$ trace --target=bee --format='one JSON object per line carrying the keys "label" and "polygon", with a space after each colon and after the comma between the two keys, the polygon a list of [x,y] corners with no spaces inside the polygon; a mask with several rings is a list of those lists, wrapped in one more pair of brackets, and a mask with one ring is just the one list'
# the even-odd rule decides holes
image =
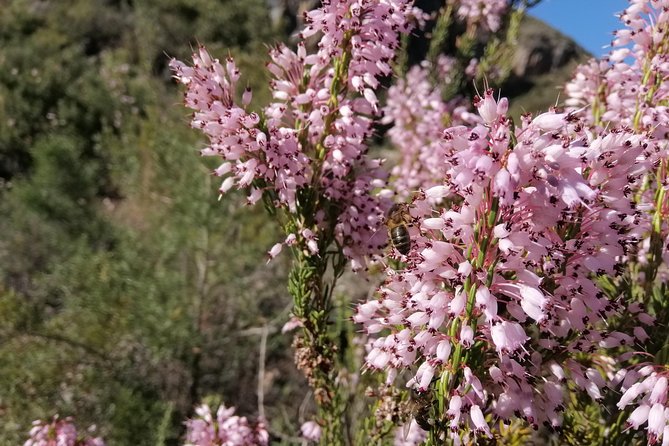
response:
{"label": "bee", "polygon": [[403,203],[395,203],[390,209],[385,223],[389,233],[389,237],[394,248],[402,255],[406,255],[410,252],[411,246],[411,239],[408,227],[412,225],[413,220],[409,212],[409,204]]}
{"label": "bee", "polygon": [[422,393],[412,390],[408,402],[408,408],[413,418],[421,429],[428,431],[434,426],[435,422],[430,413],[433,406],[432,398],[426,393],[428,392]]}

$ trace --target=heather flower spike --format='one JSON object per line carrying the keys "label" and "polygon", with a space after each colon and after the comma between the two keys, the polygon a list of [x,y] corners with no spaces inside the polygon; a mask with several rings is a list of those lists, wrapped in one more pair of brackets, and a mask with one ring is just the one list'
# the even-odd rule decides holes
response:
{"label": "heather flower spike", "polygon": [[[456,127],[444,130],[439,149],[445,156],[441,174],[453,204],[442,209],[425,195],[414,203],[420,219],[420,235],[414,240],[416,255],[409,257],[406,269],[388,275],[377,300],[361,305],[355,317],[375,339],[370,345],[367,366],[389,371],[406,369],[416,374],[407,384],[421,392],[434,391],[436,424],[429,445],[446,435],[453,440],[492,435],[486,417],[509,421],[518,414],[532,426],[560,426],[568,378],[595,400],[600,400],[607,381],[578,355],[635,342],[633,337],[605,330],[605,321],[622,314],[622,307],[599,290],[595,279],[600,274],[618,275],[620,263],[634,239],[624,239],[634,223],[634,196],[617,185],[641,178],[649,166],[645,159],[646,139],[628,132],[616,131],[596,137],[583,131],[583,126],[575,117],[554,112],[526,120],[515,130],[506,116],[507,100],[496,100],[489,90],[476,103],[482,120],[472,128]],[[475,355],[479,364],[489,364],[485,369],[470,368],[466,361]],[[608,371],[611,364],[603,355],[599,366]],[[449,410],[440,411],[442,398]],[[562,365],[558,374],[554,373],[556,364]]]}
{"label": "heather flower spike", "polygon": [[101,437],[94,437],[90,434],[95,431],[95,426],[91,426],[88,430],[88,433],[79,433],[72,418],[59,419],[59,415],[55,415],[50,422],[39,420],[34,421],[29,434],[30,438],[24,443],[24,446],[105,446],[105,443]]}
{"label": "heather flower spike", "polygon": [[[481,121],[480,116],[470,111],[466,102],[462,99],[455,99],[444,102],[439,88],[432,85],[430,81],[430,65],[426,62],[411,68],[405,78],[401,78],[388,90],[388,100],[384,110],[383,123],[393,123],[387,134],[401,158],[391,172],[392,181],[389,186],[401,200],[406,201],[420,189],[425,189],[428,197],[435,203],[440,201],[450,193],[441,183],[443,179],[443,161],[445,154],[441,143],[443,127],[442,122],[449,121],[454,125],[475,125]],[[440,59],[437,68],[438,77],[448,83],[454,63],[445,57]]]}
{"label": "heather flower spike", "polygon": [[[274,102],[265,107],[263,117],[247,109],[251,92],[246,88],[240,103],[236,98],[237,83],[241,75],[230,57],[224,63],[214,58],[202,46],[193,56],[192,67],[173,59],[170,65],[177,79],[187,87],[185,105],[195,110],[191,125],[207,135],[210,145],[202,151],[202,155],[220,157],[223,162],[213,173],[222,178],[220,193],[225,194],[234,188],[248,191],[248,203],[257,203],[261,198],[295,216],[298,230],[311,255],[317,255],[325,243],[317,243],[319,231],[330,232],[326,225],[332,225],[334,236],[355,269],[364,268],[366,255],[373,253],[383,245],[384,231],[378,231],[390,202],[377,198],[372,191],[385,185],[386,176],[379,161],[366,157],[367,139],[371,134],[373,119],[378,110],[376,95],[380,79],[391,74],[390,62],[398,45],[398,32],[409,32],[412,9],[409,1],[330,1],[306,15],[307,27],[300,33],[303,39],[320,33],[321,37],[316,54],[308,54],[303,43],[298,44],[297,53],[282,45],[271,49],[268,68],[273,76],[271,84]],[[296,217],[307,209],[298,209],[298,195],[307,191],[314,197],[321,197],[316,204],[323,208],[309,213],[307,221]],[[335,211],[336,219],[330,223],[324,220]],[[270,258],[278,254],[279,249],[276,245],[270,252]]]}
{"label": "heather flower spike", "polygon": [[471,27],[477,25],[486,30],[494,32],[500,28],[501,24],[500,18],[506,11],[509,7],[509,2],[506,0],[489,0],[485,1],[475,0],[458,0],[459,5],[456,13]]}
{"label": "heather flower spike", "polygon": [[[645,138],[644,152],[635,156],[645,158],[649,166],[635,182],[637,176],[618,180],[618,186],[626,195],[634,197],[634,207],[628,214],[635,224],[625,235],[633,244],[624,245],[626,266],[621,272],[629,289],[617,288],[630,297],[630,308],[647,308],[652,312],[666,315],[666,285],[669,278],[668,259],[669,246],[666,242],[669,238],[669,198],[666,194],[669,138],[669,121],[666,104],[669,87],[666,81],[669,70],[666,61],[668,55],[669,5],[666,1],[633,0],[621,14],[620,18],[625,27],[616,32],[609,55],[600,61],[591,61],[579,67],[566,89],[568,95],[567,104],[574,109],[589,105],[577,115],[583,117],[591,132],[602,132],[602,128],[628,128]],[[629,410],[627,428],[646,429],[648,444],[669,444],[669,437],[665,434],[668,424],[665,414],[669,409],[666,400],[666,359],[660,356],[656,365],[632,362],[627,370],[621,370],[624,379],[615,381],[621,394],[617,407]],[[642,325],[653,324],[651,315],[639,315],[639,321],[628,329],[631,333],[608,336],[601,342],[608,346],[629,345],[633,338],[646,345],[663,345],[666,341],[664,333],[647,331]],[[617,209],[615,196],[605,197],[611,207]],[[601,167],[592,174],[597,178],[603,174]],[[626,228],[615,227],[621,234]],[[625,154],[617,153],[617,157],[624,158]],[[652,298],[659,295],[665,298]]]}
{"label": "heather flower spike", "polygon": [[263,422],[259,421],[254,424],[249,423],[246,418],[234,415],[235,409],[220,405],[215,414],[208,405],[204,404],[195,409],[196,418],[186,421],[186,441],[185,446],[264,446],[268,444],[269,435]]}

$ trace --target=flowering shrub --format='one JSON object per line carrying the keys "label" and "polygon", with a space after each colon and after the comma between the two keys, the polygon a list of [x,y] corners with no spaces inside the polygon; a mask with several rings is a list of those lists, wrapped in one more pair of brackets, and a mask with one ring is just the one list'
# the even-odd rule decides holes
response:
{"label": "flowering shrub", "polygon": [[[381,225],[392,201],[411,201],[406,224],[398,233],[412,238],[406,256],[389,249],[386,278],[375,296],[359,304],[352,319],[363,327],[367,340],[366,369],[386,372],[385,390],[366,392],[379,400],[362,425],[362,438],[386,441],[395,426],[395,444],[468,444],[497,435],[520,420],[543,436],[563,428],[572,401],[585,394],[594,405],[605,405],[608,390],[623,391],[614,405],[621,410],[633,405],[625,426],[616,422],[605,435],[613,437],[625,429],[647,427],[647,443],[669,442],[666,359],[642,363],[638,351],[647,347],[655,317],[666,316],[667,216],[667,162],[666,57],[667,1],[633,0],[622,17],[628,27],[618,33],[609,59],[583,65],[567,88],[569,109],[522,117],[517,124],[507,115],[508,101],[487,89],[473,100],[477,113],[470,112],[459,95],[446,100],[437,80],[461,82],[462,60],[434,57],[456,17],[466,29],[458,48],[460,55],[473,53],[476,30],[491,32],[515,26],[510,2],[450,1],[435,23],[427,61],[410,69],[389,89],[387,104],[382,108],[376,92],[392,71],[400,36],[426,17],[406,0],[331,0],[306,15],[306,27],[295,51],[281,44],[270,51],[273,101],[258,113],[249,109],[251,91],[238,92],[239,72],[231,58],[222,63],[200,47],[190,66],[173,59],[171,66],[178,81],[186,86],[186,105],[195,111],[191,124],[206,135],[210,144],[201,154],[222,159],[214,174],[223,178],[219,191],[244,190],[251,205],[261,200],[284,229],[286,238],[268,251],[271,259],[289,246],[294,261],[288,284],[295,303],[290,326],[301,327],[294,343],[297,364],[310,382],[318,408],[317,420],[302,425],[302,438],[328,445],[350,442],[343,426],[358,377],[346,360],[332,328],[333,290],[348,261],[357,272],[382,251],[385,235]],[[222,406],[216,423],[205,406],[188,425],[191,444],[260,444],[267,439],[243,440],[255,430]],[[387,135],[399,151],[399,162],[388,176],[381,161],[367,155],[375,121],[392,125]],[[470,59],[464,76],[473,80],[494,58]],[[418,394],[420,410],[411,412],[408,392],[387,390],[395,383]],[[224,425],[241,440],[220,439]],[[307,38],[319,37],[317,48],[310,53]]]}
{"label": "flowering shrub", "polygon": [[197,418],[186,421],[186,446],[259,446],[268,445],[269,435],[263,422],[259,421],[254,424],[250,424],[245,417],[234,416],[235,409],[220,405],[214,417],[209,406],[204,404],[195,409]]}
{"label": "flowering shrub", "polygon": [[[105,442],[99,437],[93,437],[86,434],[78,433],[77,428],[74,424],[73,419],[69,417],[61,420],[56,414],[50,422],[39,420],[33,421],[33,426],[30,431],[30,437],[24,444],[24,446],[105,446]],[[88,429],[89,433],[94,432],[95,426]]]}

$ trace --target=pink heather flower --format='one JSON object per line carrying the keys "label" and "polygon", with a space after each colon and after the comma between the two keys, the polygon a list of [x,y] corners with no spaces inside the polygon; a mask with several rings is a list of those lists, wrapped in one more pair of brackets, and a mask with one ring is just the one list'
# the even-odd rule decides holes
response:
{"label": "pink heather flower", "polygon": [[470,416],[476,432],[485,434],[487,437],[492,438],[492,434],[488,425],[485,419],[481,409],[478,405],[472,405],[470,409]]}
{"label": "pink heather flower", "polygon": [[[24,446],[106,446],[101,437],[92,437],[86,434],[78,434],[77,429],[71,417],[66,418],[61,421],[57,415],[49,422],[38,420],[33,422],[33,426],[30,431],[30,437],[24,444]],[[89,433],[95,431],[95,426],[88,429]]]}
{"label": "pink heather flower", "polygon": [[299,327],[302,327],[303,325],[302,321],[298,318],[294,316],[292,316],[283,326],[281,330],[282,334],[292,331]]}
{"label": "pink heather flower", "polygon": [[[433,202],[438,202],[447,195],[446,190],[441,184],[443,177],[443,160],[445,155],[440,142],[443,122],[450,122],[454,125],[478,123],[480,119],[478,115],[469,112],[465,102],[461,97],[444,103],[441,97],[441,90],[430,83],[430,66],[425,62],[419,66],[412,67],[406,75],[389,88],[387,103],[384,109],[383,123],[394,123],[388,132],[391,141],[399,153],[400,159],[391,173],[393,180],[390,185],[401,200],[407,200],[419,189],[429,189],[425,192]],[[446,83],[452,75],[452,62],[447,58],[443,57],[438,60],[438,76]]]}
{"label": "pink heather flower", "polygon": [[312,256],[313,255],[317,255],[319,251],[317,240],[317,236],[309,229],[305,229],[300,233],[306,241],[307,246]]}
{"label": "pink heather flower", "polygon": [[470,26],[479,26],[483,29],[493,32],[497,31],[501,25],[501,18],[509,8],[509,2],[506,0],[454,0],[455,5],[459,5],[457,11],[458,16]]}
{"label": "pink heather flower", "polygon": [[[192,67],[175,60],[170,64],[177,80],[186,86],[186,105],[195,110],[191,126],[201,130],[209,138],[209,147],[201,151],[203,155],[220,157],[223,163],[213,173],[223,178],[219,192],[223,194],[234,188],[248,191],[248,203],[255,203],[261,199],[292,214],[298,214],[298,193],[312,187],[316,195],[328,200],[320,202],[329,209],[315,209],[308,227],[299,228],[300,244],[311,255],[320,255],[319,243],[331,243],[322,239],[321,231],[334,236],[355,269],[364,268],[365,256],[379,251],[385,242],[385,231],[378,231],[391,202],[376,195],[373,190],[384,188],[387,176],[379,161],[367,157],[367,139],[371,136],[373,120],[377,115],[378,105],[375,90],[379,88],[381,79],[391,74],[391,61],[399,44],[397,32],[409,32],[416,12],[408,0],[376,0],[361,2],[353,0],[328,1],[305,16],[306,28],[301,32],[302,39],[315,35],[321,36],[316,53],[309,54],[303,42],[298,43],[296,52],[281,44],[270,51],[270,61],[267,67],[272,76],[271,85],[273,101],[264,108],[262,116],[247,109],[252,93],[247,89],[239,102],[235,94],[240,74],[231,58],[222,63],[202,48],[194,54]],[[333,61],[342,59],[346,50],[348,65],[343,71],[333,69]],[[330,92],[334,83],[340,85],[335,95]],[[280,247],[274,246],[269,254],[276,255]]]}
{"label": "pink heather flower", "polygon": [[666,376],[660,376],[655,382],[652,388],[649,398],[649,402],[653,404],[658,403],[666,404],[667,396],[667,383],[668,381]]}
{"label": "pink heather flower", "polygon": [[667,423],[666,413],[667,409],[664,405],[657,403],[652,406],[648,414],[648,439],[650,444],[653,444],[661,439],[665,427]]}
{"label": "pink heather flower", "polygon": [[[443,156],[441,183],[430,194],[441,197],[449,191],[453,199],[448,208],[433,208],[433,202],[420,192],[412,204],[418,227],[404,270],[390,271],[376,298],[359,306],[354,318],[373,337],[367,359],[368,367],[387,370],[392,377],[405,368],[414,374],[407,385],[426,392],[435,378],[449,368],[453,348],[470,349],[476,342],[488,366],[484,371],[465,367],[462,381],[453,388],[448,412],[451,427],[456,433],[463,429],[487,434],[484,416],[507,420],[519,414],[531,425],[560,426],[567,379],[598,401],[606,384],[598,369],[613,376],[611,357],[590,354],[590,361],[581,362],[579,354],[633,343],[635,339],[624,333],[601,331],[609,317],[620,314],[645,320],[640,307],[625,307],[599,290],[595,281],[598,274],[617,275],[629,249],[636,243],[632,230],[636,221],[635,192],[640,186],[640,179],[648,170],[648,139],[618,129],[596,136],[583,130],[583,125],[574,115],[551,113],[532,119],[526,116],[511,139],[511,127],[506,115],[506,100],[497,101],[487,92],[479,107],[481,121],[470,128],[460,126],[444,130],[439,149]],[[454,323],[458,324],[455,338],[448,336]],[[493,208],[498,218],[487,223]],[[562,358],[559,365],[551,359],[557,353]]]}
{"label": "pink heather flower", "polygon": [[525,333],[521,325],[517,323],[508,321],[503,321],[497,324],[493,324],[490,330],[492,339],[498,352],[502,352],[503,351],[507,353],[512,352],[522,347],[529,338]]}
{"label": "pink heather flower", "polygon": [[214,417],[208,405],[204,404],[195,409],[197,418],[186,421],[186,441],[185,446],[264,446],[268,444],[269,435],[262,421],[250,424],[245,417],[241,417],[234,415],[235,408],[226,408],[223,404],[219,407]]}
{"label": "pink heather flower", "polygon": [[567,123],[567,119],[568,115],[564,113],[547,112],[540,115],[533,119],[533,123],[540,129],[544,131],[553,131],[558,130],[564,127]]}
{"label": "pink heather flower", "polygon": [[641,429],[643,425],[647,424],[649,444],[654,444],[660,441],[666,442],[665,429],[669,424],[668,384],[669,371],[663,366],[656,366],[646,365],[627,370],[621,388],[623,392],[617,405],[620,410],[632,404],[636,407],[627,419],[627,426],[636,429]]}
{"label": "pink heather flower", "polygon": [[[660,160],[667,158],[667,137],[669,130],[669,113],[665,104],[669,89],[669,84],[664,81],[669,75],[666,47],[657,43],[668,39],[669,16],[665,2],[650,0],[634,0],[621,15],[621,21],[625,27],[616,32],[609,55],[601,61],[592,61],[578,68],[572,80],[566,87],[568,97],[566,103],[579,112],[594,131],[599,131],[603,128],[624,127],[648,134],[652,139],[647,150],[650,164],[658,165]],[[630,255],[630,260],[642,265],[647,262],[649,243],[644,243],[649,238],[651,209],[655,207],[654,199],[657,181],[651,180],[645,191],[638,193],[637,209],[641,211],[636,217],[636,227],[633,231],[641,243],[641,247]],[[661,239],[669,235],[669,228],[665,222],[661,229]],[[660,267],[659,277],[665,277],[666,264]],[[620,187],[626,187],[621,181]]]}
{"label": "pink heather flower", "polygon": [[307,440],[310,441],[318,442],[320,438],[321,434],[321,427],[316,422],[312,421],[308,421],[303,423],[300,429],[302,437]]}
{"label": "pink heather flower", "polygon": [[474,99],[474,105],[478,111],[483,121],[487,125],[491,124],[501,115],[505,115],[507,107],[505,103],[501,103],[498,105],[497,101],[493,97],[493,89],[488,89],[485,93],[483,98],[476,96]]}
{"label": "pink heather flower", "polygon": [[460,343],[466,347],[470,347],[473,343],[473,339],[474,335],[473,329],[469,326],[465,325],[466,326],[463,326],[460,332]]}
{"label": "pink heather flower", "polygon": [[283,246],[283,244],[281,243],[277,243],[272,247],[268,253],[268,263],[273,259],[279,255],[282,250]]}
{"label": "pink heather flower", "polygon": [[630,415],[627,421],[627,425],[635,429],[639,429],[639,427],[647,422],[650,409],[650,406],[643,404],[635,409]]}

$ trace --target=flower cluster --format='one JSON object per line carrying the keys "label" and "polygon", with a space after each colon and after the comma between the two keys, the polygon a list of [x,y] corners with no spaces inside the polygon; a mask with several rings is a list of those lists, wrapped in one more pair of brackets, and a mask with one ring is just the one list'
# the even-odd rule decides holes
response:
{"label": "flower cluster", "polygon": [[317,69],[329,69],[331,60],[340,57],[350,44],[350,64],[347,68],[347,81],[351,87],[363,95],[373,110],[377,110],[377,100],[374,91],[379,87],[379,79],[392,73],[392,69],[389,63],[394,56],[398,43],[398,32],[407,33],[411,28],[410,18],[415,14],[410,1],[402,0],[336,0],[323,2],[323,7],[307,13],[306,19],[307,25],[301,34],[303,39],[319,32],[323,35],[319,43],[317,56],[320,63],[315,64]]}
{"label": "flower cluster", "polygon": [[268,445],[269,435],[263,422],[259,421],[254,424],[250,424],[245,417],[234,416],[235,408],[227,408],[223,405],[219,406],[214,418],[209,406],[205,404],[196,408],[196,413],[198,417],[187,421],[186,446],[259,446]]}
{"label": "flower cluster", "polygon": [[478,0],[456,0],[457,12],[458,16],[470,26],[475,25],[479,26],[486,30],[493,32],[498,31],[501,26],[501,18],[509,9],[509,0],[488,0],[484,1]]}
{"label": "flower cluster", "polygon": [[[507,100],[496,101],[489,90],[475,101],[482,123],[472,128],[461,126],[445,130],[441,139],[444,183],[427,190],[413,205],[412,214],[418,225],[404,271],[388,271],[389,277],[379,290],[379,298],[359,305],[354,319],[374,336],[367,358],[367,367],[387,370],[390,381],[404,368],[415,371],[408,385],[423,393],[433,388],[436,379],[447,391],[448,406],[441,420],[444,432],[470,431],[478,435],[491,436],[485,413],[507,421],[518,413],[531,425],[560,426],[567,380],[598,401],[606,384],[605,376],[614,372],[611,359],[598,352],[646,339],[643,327],[639,326],[635,336],[605,329],[605,320],[625,312],[648,324],[653,321],[636,308],[624,308],[619,301],[608,298],[597,286],[597,275],[618,276],[623,258],[636,240],[632,228],[639,217],[633,193],[647,170],[652,144],[646,139],[621,130],[593,137],[573,114],[552,112],[525,118],[516,130],[506,116]],[[449,195],[451,207],[433,209],[433,200]],[[468,364],[464,358],[476,355],[478,367]],[[583,351],[591,354],[586,361],[581,360]]]}
{"label": "flower cluster", "polygon": [[[653,150],[648,152],[648,161],[653,166],[642,179],[643,186],[635,191],[636,209],[641,211],[634,234],[640,241],[636,250],[629,254],[628,280],[633,284],[632,297],[652,306],[650,299],[652,287],[659,283],[666,283],[669,276],[667,266],[669,258],[669,201],[667,194],[669,183],[667,172],[669,153],[669,111],[667,104],[669,85],[666,81],[669,75],[669,2],[657,0],[632,0],[621,16],[624,28],[616,32],[609,55],[602,61],[592,61],[578,68],[573,79],[567,86],[567,104],[576,109],[583,108],[580,112],[592,130],[598,132],[607,127],[629,128],[650,138]],[[666,381],[664,367],[645,366],[641,368],[635,367],[625,374],[621,389],[624,393],[618,405],[619,409],[637,405],[628,418],[628,425],[636,429],[647,423],[648,441],[653,444],[662,439],[663,443],[669,443],[669,423],[666,415],[669,411],[665,393]],[[620,187],[631,187],[625,185],[621,182]]]}
{"label": "flower cluster", "polygon": [[575,108],[593,105],[584,115],[591,124],[603,126],[612,124],[619,127],[624,126],[640,131],[646,131],[656,139],[665,139],[669,126],[669,113],[665,103],[669,95],[669,85],[664,81],[669,73],[667,58],[669,51],[669,2],[654,0],[632,0],[630,5],[621,15],[621,21],[625,24],[625,28],[618,30],[612,43],[612,51],[601,61],[592,61],[579,67],[576,71],[573,79],[566,87],[568,98],[566,103]]}
{"label": "flower cluster", "polygon": [[649,444],[655,444],[662,438],[662,445],[669,443],[669,410],[667,406],[668,394],[668,375],[666,367],[649,365],[644,365],[621,374],[622,382],[622,389],[623,393],[617,405],[620,410],[633,403],[636,405],[636,409],[631,413],[627,421],[627,426],[636,429],[647,423],[648,437]]}
{"label": "flower cluster", "polygon": [[[285,209],[290,213],[308,212],[312,225],[299,220],[304,227],[297,228],[299,241],[304,230],[312,231],[316,249],[309,249],[315,256],[331,241],[319,235],[318,230],[332,225],[335,239],[356,269],[362,267],[363,257],[383,244],[383,237],[375,237],[389,203],[374,195],[373,190],[384,186],[387,174],[381,169],[381,161],[368,158],[366,141],[371,134],[373,118],[379,110],[375,92],[381,79],[391,74],[390,62],[398,45],[398,32],[409,32],[413,8],[407,0],[337,0],[323,2],[322,7],[306,14],[306,28],[300,33],[303,40],[315,34],[321,35],[316,53],[308,54],[304,42],[299,42],[296,51],[281,45],[271,50],[268,68],[273,77],[271,84],[274,101],[263,110],[263,118],[247,109],[252,93],[246,90],[239,105],[234,96],[240,73],[230,58],[224,64],[213,58],[202,47],[193,57],[193,67],[174,60],[170,63],[176,78],[187,86],[186,105],[195,110],[191,126],[202,130],[211,143],[201,154],[222,157],[223,163],[214,172],[224,178],[220,189],[222,194],[235,187],[249,190],[248,201],[253,204],[264,196],[274,206]],[[318,203],[307,203],[312,198]]]}
{"label": "flower cluster", "polygon": [[[646,179],[647,186],[639,194],[637,200],[640,209],[648,211],[655,207],[657,211],[662,211],[661,203],[655,203],[657,183],[666,190],[669,184],[666,177],[666,161],[669,156],[669,109],[666,105],[669,94],[669,83],[665,82],[669,75],[669,19],[669,2],[653,0],[633,0],[630,5],[620,16],[626,27],[616,32],[610,54],[601,61],[593,60],[577,68],[574,77],[566,87],[568,98],[565,102],[574,109],[584,108],[579,115],[583,116],[594,132],[606,127],[630,128],[637,132],[646,134],[655,140],[654,150],[649,161],[660,169],[652,174],[656,177]],[[640,224],[647,234],[650,229],[652,212],[645,212]],[[646,262],[642,244],[642,250],[638,258],[640,262]],[[661,231],[665,239],[669,232],[666,224]]]}
{"label": "flower cluster", "polygon": [[[105,442],[99,437],[93,437],[87,434],[79,434],[72,418],[59,419],[58,414],[49,422],[38,420],[33,422],[33,426],[30,431],[30,437],[24,444],[24,446],[104,446]],[[95,427],[93,426],[88,429],[89,434],[95,431]]]}
{"label": "flower cluster", "polygon": [[[430,80],[430,65],[426,62],[411,68],[406,75],[389,88],[387,103],[384,109],[384,123],[393,124],[387,134],[401,158],[391,172],[392,178],[390,185],[397,196],[404,201],[420,188],[426,189],[441,183],[445,155],[441,141],[441,133],[444,125],[474,125],[480,122],[479,115],[469,112],[469,107],[462,98],[444,101],[439,87],[435,87]],[[442,56],[438,62],[437,75],[441,82],[448,83],[453,65],[452,60]]]}

